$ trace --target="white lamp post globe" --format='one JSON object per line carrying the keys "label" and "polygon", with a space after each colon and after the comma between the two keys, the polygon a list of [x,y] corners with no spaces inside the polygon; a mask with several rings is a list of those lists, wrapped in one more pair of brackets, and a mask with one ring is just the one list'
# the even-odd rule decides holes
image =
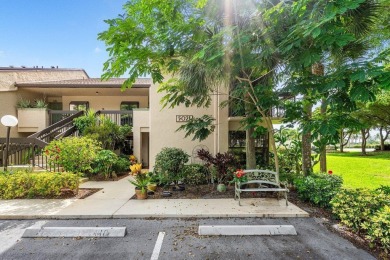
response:
{"label": "white lamp post globe", "polygon": [[4,126],[9,127],[13,127],[17,125],[18,123],[18,119],[14,116],[10,115],[6,115],[1,118],[1,122]]}

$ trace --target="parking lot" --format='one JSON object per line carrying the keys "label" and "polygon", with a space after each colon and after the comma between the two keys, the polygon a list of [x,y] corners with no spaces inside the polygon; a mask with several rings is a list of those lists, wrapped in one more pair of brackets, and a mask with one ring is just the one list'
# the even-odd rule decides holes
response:
{"label": "parking lot", "polygon": [[[76,220],[24,221],[8,220],[0,221],[0,241],[8,241],[0,246],[0,259],[375,259],[365,251],[357,248],[349,242],[328,230],[315,219],[311,218],[277,219],[242,218],[218,219],[194,219],[188,220],[172,219],[94,220]],[[127,227],[127,235],[122,238],[84,238],[80,237],[72,238],[21,238],[23,231],[32,225],[36,226],[57,227]],[[198,225],[293,225],[297,232],[298,236],[198,236]]]}

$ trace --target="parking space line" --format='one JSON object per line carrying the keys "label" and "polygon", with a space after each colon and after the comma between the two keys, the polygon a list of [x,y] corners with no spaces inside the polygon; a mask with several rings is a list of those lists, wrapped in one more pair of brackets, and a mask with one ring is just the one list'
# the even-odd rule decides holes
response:
{"label": "parking space line", "polygon": [[165,232],[159,232],[155,246],[151,257],[151,260],[157,260],[159,256],[161,250],[162,244],[165,234]]}

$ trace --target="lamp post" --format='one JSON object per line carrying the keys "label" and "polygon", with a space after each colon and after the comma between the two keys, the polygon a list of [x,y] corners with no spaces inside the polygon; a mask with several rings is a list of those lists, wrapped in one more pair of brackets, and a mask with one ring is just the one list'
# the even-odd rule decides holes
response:
{"label": "lamp post", "polygon": [[5,155],[3,158],[4,164],[4,168],[5,172],[7,170],[8,162],[9,140],[10,142],[10,129],[18,124],[18,119],[14,116],[10,115],[6,115],[1,118],[1,122],[7,129],[6,144]]}

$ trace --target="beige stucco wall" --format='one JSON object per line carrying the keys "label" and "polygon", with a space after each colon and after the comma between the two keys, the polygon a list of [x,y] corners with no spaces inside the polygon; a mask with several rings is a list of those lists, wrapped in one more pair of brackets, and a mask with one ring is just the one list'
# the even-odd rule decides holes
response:
{"label": "beige stucco wall", "polygon": [[[165,93],[157,93],[158,86],[154,84],[150,89],[150,150],[149,154],[150,158],[150,168],[154,168],[155,159],[156,155],[165,147],[175,147],[183,149],[188,154],[192,157],[195,146],[202,145],[206,146],[211,153],[224,152],[228,150],[228,109],[226,108],[221,109],[218,104],[227,96],[213,95],[213,100],[212,105],[208,108],[203,108],[178,106],[173,109],[169,108],[162,109],[160,102]],[[191,115],[195,117],[200,117],[206,114],[210,115],[217,119],[216,122],[216,129],[208,138],[201,142],[197,141],[192,141],[192,137],[185,138],[185,131],[175,131],[184,123],[176,122],[176,115]]]}
{"label": "beige stucco wall", "polygon": [[[20,98],[28,99],[32,101],[37,98],[41,98],[43,97],[39,96],[29,93],[27,93],[23,91],[0,91],[0,118],[5,115],[12,115],[18,118],[18,115],[16,107],[17,103]],[[11,137],[25,137],[29,135],[28,133],[24,133],[18,132],[18,127],[13,127],[15,128],[11,128],[11,134],[10,132]],[[6,135],[6,128],[0,124],[0,137],[5,137]],[[32,121],[35,118],[31,118]]]}
{"label": "beige stucco wall", "polygon": [[148,107],[148,96],[130,96],[124,95],[122,96],[63,96],[62,98],[63,106],[63,110],[69,110],[69,106],[70,102],[75,101],[88,101],[90,109],[96,110],[120,110],[120,106],[121,102],[130,101],[134,101],[139,102],[140,108],[144,108]]}
{"label": "beige stucco wall", "polygon": [[29,108],[25,109],[18,109],[17,112],[18,116],[17,117],[19,121],[17,128],[19,133],[22,132],[26,132],[31,134],[40,131],[44,129],[48,126],[48,118],[49,120],[47,109],[37,108]]}

